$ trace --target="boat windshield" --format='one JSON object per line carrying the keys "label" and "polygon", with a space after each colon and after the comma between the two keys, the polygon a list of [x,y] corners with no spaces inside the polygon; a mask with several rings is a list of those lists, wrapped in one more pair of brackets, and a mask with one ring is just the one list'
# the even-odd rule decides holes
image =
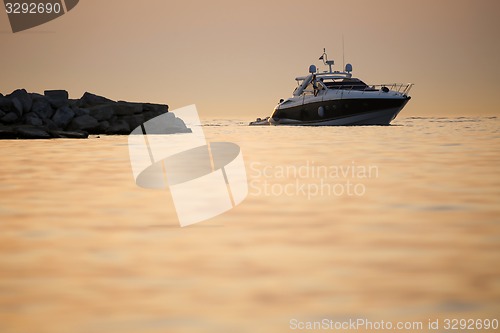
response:
{"label": "boat windshield", "polygon": [[314,81],[311,81],[305,88],[302,93],[302,95],[307,95],[311,94],[316,95],[320,92],[326,89],[324,84],[322,81],[318,80]]}
{"label": "boat windshield", "polygon": [[330,89],[338,89],[359,90],[365,90],[369,89],[368,85],[366,84],[362,81],[356,78],[344,78],[340,79],[327,79],[323,80],[324,85],[328,87]]}

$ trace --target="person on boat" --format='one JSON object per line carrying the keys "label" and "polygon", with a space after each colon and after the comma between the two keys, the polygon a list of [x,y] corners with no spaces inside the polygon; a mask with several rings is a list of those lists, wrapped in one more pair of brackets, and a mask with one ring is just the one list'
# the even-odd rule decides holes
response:
{"label": "person on boat", "polygon": [[313,74],[311,84],[312,82],[314,96],[318,96],[317,95],[319,91],[316,81],[316,74]]}

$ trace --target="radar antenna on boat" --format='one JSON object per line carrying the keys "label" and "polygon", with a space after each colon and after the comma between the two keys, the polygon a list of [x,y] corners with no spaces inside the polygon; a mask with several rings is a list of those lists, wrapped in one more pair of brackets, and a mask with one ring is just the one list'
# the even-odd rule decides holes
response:
{"label": "radar antenna on boat", "polygon": [[328,65],[329,67],[329,73],[333,73],[332,71],[332,67],[334,64],[334,60],[328,60],[326,50],[326,48],[324,48],[322,56],[318,59],[321,60],[323,60],[324,65]]}

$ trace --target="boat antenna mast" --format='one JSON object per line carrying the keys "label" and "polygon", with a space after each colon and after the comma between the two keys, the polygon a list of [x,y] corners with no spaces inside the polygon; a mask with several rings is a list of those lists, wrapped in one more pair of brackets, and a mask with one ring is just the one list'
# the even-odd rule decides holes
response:
{"label": "boat antenna mast", "polygon": [[344,39],[344,34],[342,34],[342,51],[343,61],[342,68],[345,68],[345,54]]}
{"label": "boat antenna mast", "polygon": [[334,60],[328,60],[326,52],[326,48],[323,49],[323,53],[322,55],[319,59],[319,60],[323,60],[324,65],[328,65],[329,67],[329,73],[333,73],[332,71],[332,67],[334,64]]}

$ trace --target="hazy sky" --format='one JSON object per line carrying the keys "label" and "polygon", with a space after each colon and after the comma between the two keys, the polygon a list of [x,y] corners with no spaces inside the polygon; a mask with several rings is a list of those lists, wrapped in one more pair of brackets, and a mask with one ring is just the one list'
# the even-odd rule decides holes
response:
{"label": "hazy sky", "polygon": [[290,96],[296,85],[293,78],[307,73],[309,64],[321,65],[318,59],[324,46],[341,69],[342,61],[342,33],[345,40],[345,60],[353,64],[355,75],[370,84],[397,82],[413,82],[412,99],[401,116],[500,114],[497,98],[500,92],[500,1],[493,0],[355,1],[234,0],[188,1],[147,0],[143,1],[105,0],[81,0],[78,6],[66,15],[39,27],[12,35],[5,11],[0,12],[0,92],[6,94],[17,88],[40,92],[46,89],[66,89],[74,99],[89,91],[115,99],[167,103],[172,109],[195,103],[202,118],[223,116],[244,120],[269,115],[279,99]]}

